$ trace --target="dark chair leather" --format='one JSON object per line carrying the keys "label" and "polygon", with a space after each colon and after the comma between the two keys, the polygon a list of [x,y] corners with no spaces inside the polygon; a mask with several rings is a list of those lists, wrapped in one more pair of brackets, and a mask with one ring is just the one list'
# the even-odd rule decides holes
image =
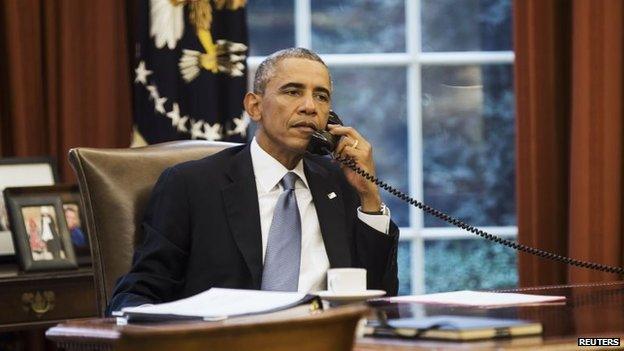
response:
{"label": "dark chair leather", "polygon": [[106,306],[117,279],[129,270],[135,246],[142,239],[141,224],[143,213],[153,187],[156,181],[165,168],[181,162],[202,158],[237,144],[217,142],[193,141],[176,141],[138,148],[116,149],[74,148],[69,151],[70,162],[77,175],[91,247],[99,316],[104,316]]}

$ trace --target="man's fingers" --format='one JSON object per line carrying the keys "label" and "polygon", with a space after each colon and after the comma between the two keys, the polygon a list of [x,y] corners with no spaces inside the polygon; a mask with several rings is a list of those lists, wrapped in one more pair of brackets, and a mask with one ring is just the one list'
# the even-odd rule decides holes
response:
{"label": "man's fingers", "polygon": [[334,135],[338,135],[342,136],[341,141],[336,149],[340,153],[344,147],[349,146],[355,147],[356,149],[361,150],[368,152],[372,152],[372,147],[370,143],[364,138],[361,135],[358,131],[351,127],[346,126],[334,125],[328,125],[330,133]]}
{"label": "man's fingers", "polygon": [[364,139],[363,138],[358,131],[353,128],[348,126],[334,125],[329,125],[329,131],[331,134],[344,136],[348,136],[352,139],[357,140],[359,140]]}
{"label": "man's fingers", "polygon": [[356,143],[356,141],[350,137],[346,136],[343,136],[340,140],[336,149],[336,152],[340,154],[341,153],[342,153],[345,148],[345,147],[352,146]]}
{"label": "man's fingers", "polygon": [[340,153],[342,157],[347,157],[352,159],[358,163],[359,165],[366,156],[366,153],[363,151],[352,147],[347,145],[347,146],[343,148],[342,152]]}

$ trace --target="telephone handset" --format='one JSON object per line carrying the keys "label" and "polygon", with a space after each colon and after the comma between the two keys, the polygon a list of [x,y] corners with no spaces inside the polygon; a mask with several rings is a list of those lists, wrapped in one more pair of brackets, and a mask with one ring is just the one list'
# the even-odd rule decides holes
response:
{"label": "telephone handset", "polygon": [[[402,200],[448,223],[489,240],[514,249],[518,251],[524,252],[548,259],[583,268],[618,274],[624,274],[624,268],[584,261],[571,258],[528,246],[490,234],[414,199],[375,177],[358,167],[355,161],[349,158],[332,154],[336,148],[341,137],[333,135],[326,130],[318,130],[313,133],[308,147],[307,151],[314,154],[323,155],[329,155],[366,179],[374,183],[381,188]],[[329,124],[335,124],[344,125],[335,112],[330,111],[328,121]]]}
{"label": "telephone handset", "polygon": [[[321,155],[327,155],[332,153],[336,148],[339,141],[341,137],[334,135],[330,133],[326,130],[318,130],[313,132],[308,147],[307,151],[314,154]],[[334,124],[343,125],[343,123],[338,116],[333,110],[329,112],[328,124]]]}

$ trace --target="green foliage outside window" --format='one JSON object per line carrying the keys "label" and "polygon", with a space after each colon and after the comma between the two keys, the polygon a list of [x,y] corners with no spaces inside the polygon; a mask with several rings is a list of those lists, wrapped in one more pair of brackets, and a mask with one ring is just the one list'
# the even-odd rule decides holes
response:
{"label": "green foliage outside window", "polygon": [[425,285],[427,293],[462,290],[490,290],[516,287],[518,279],[516,265],[517,255],[515,251],[498,244],[479,239],[473,240],[468,239],[464,240],[446,240],[428,241],[424,244],[426,248],[425,267]]}

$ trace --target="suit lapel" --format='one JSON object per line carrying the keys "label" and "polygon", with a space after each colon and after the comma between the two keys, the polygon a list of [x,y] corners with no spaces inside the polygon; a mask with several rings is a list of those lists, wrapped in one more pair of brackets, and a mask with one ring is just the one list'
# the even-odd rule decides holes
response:
{"label": "suit lapel", "polygon": [[342,194],[339,187],[332,179],[326,169],[307,157],[304,161],[304,167],[306,175],[310,188],[318,218],[326,251],[331,267],[349,267],[351,263],[350,250],[349,244],[347,238],[347,229],[345,221],[345,214]]}
{"label": "suit lapel", "polygon": [[258,199],[255,180],[251,159],[249,144],[232,158],[227,174],[233,182],[222,189],[222,193],[226,215],[236,243],[250,271],[254,288],[260,290],[262,270],[262,245],[261,228],[259,214]]}

